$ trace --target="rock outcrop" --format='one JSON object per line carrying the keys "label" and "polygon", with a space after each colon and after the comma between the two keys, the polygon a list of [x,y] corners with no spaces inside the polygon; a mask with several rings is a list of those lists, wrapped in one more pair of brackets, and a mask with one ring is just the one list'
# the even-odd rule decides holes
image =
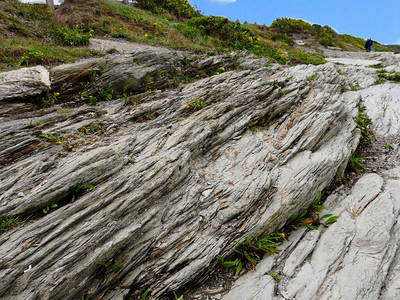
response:
{"label": "rock outcrop", "polygon": [[[2,234],[0,245],[0,298],[5,299],[76,299],[86,295],[104,299],[134,299],[148,289],[156,300],[204,277],[208,270],[216,266],[216,256],[229,254],[236,245],[231,242],[272,230],[283,225],[291,215],[307,208],[322,189],[327,187],[338,173],[342,173],[350,156],[357,147],[359,136],[354,119],[360,99],[351,92],[344,93],[342,88],[358,78],[357,70],[349,68],[345,77],[337,65],[297,66],[281,70],[276,66],[259,68],[255,70],[236,70],[201,79],[173,90],[159,74],[186,71],[184,53],[164,50],[139,50],[134,53],[103,58],[55,68],[51,72],[54,84],[53,91],[60,91],[64,102],[74,101],[75,106],[46,108],[15,115],[5,113],[24,109],[20,103],[2,103],[0,110],[2,125],[0,144],[0,217],[19,216],[24,223]],[[102,88],[124,88],[136,95],[91,106],[82,103],[80,81],[85,82],[92,69],[99,73],[87,92],[93,96]],[[213,58],[198,61],[187,68],[203,70],[222,67],[226,59]],[[284,270],[291,275],[299,265],[306,273],[314,264],[303,265],[304,255],[295,256]],[[308,252],[330,245],[318,246],[325,234],[307,234],[311,244],[300,246]],[[292,295],[302,292],[293,278],[283,290]],[[153,90],[142,90],[143,78],[154,78]],[[337,227],[340,238],[352,228],[340,229],[346,217],[327,230]],[[360,203],[360,217],[367,219],[369,209],[364,202]],[[331,252],[332,262],[345,252],[343,248]],[[343,239],[358,245],[357,232]],[[321,285],[326,276],[314,271]],[[353,227],[357,228],[357,221],[348,217]],[[389,197],[386,205],[396,207]]]}
{"label": "rock outcrop", "polygon": [[[288,240],[280,246],[281,252],[277,255],[267,257],[262,260],[255,271],[248,272],[235,283],[233,287],[223,298],[224,300],[237,299],[379,299],[396,299],[400,297],[399,288],[399,238],[400,192],[400,171],[398,167],[388,170],[380,167],[381,172],[366,174],[357,181],[351,191],[347,191],[343,186],[339,186],[327,199],[324,204],[326,208],[320,215],[327,213],[339,216],[337,222],[327,228],[321,225],[317,230],[307,230],[303,228],[293,232]],[[373,122],[372,128],[378,140],[392,139],[398,142],[392,146],[391,164],[399,166],[400,158],[398,154],[400,125],[397,116],[399,109],[400,89],[398,84],[388,82],[380,85],[370,83],[375,80],[373,72],[360,66],[341,66],[341,74],[347,77],[353,87],[356,82],[358,88],[343,95],[349,102],[359,100],[365,107]],[[385,62],[393,56],[385,54],[381,57]],[[361,78],[355,71],[369,76]],[[275,273],[280,282],[276,282],[272,277]],[[392,65],[386,68],[389,71],[397,66]],[[386,147],[382,144],[376,147]]]}
{"label": "rock outcrop", "polygon": [[[400,205],[400,169],[395,169],[385,172],[380,176],[376,174],[366,174],[356,183],[351,192],[347,196],[341,189],[330,195],[325,203],[328,212],[340,216],[336,222],[328,228],[322,226],[317,230],[307,231],[303,229],[296,232],[281,247],[281,254],[274,256],[270,256],[257,266],[257,271],[248,273],[237,282],[235,286],[223,299],[376,299],[396,299],[400,297],[399,288],[399,238],[398,233]],[[279,284],[267,273],[274,269],[283,275]],[[254,290],[253,286],[260,287]],[[253,295],[247,291],[253,291]]]}
{"label": "rock outcrop", "polygon": [[48,91],[50,87],[50,81],[49,72],[42,66],[35,66],[37,67],[23,68],[17,70],[8,72],[0,73],[0,101],[9,101],[21,99],[24,99],[42,94],[44,92]]}

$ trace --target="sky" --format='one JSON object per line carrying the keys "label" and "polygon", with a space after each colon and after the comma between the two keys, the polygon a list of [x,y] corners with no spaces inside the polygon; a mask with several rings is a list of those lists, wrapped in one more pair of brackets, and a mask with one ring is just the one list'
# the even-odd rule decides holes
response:
{"label": "sky", "polygon": [[205,15],[224,16],[234,21],[238,19],[242,22],[247,21],[250,23],[264,24],[268,26],[276,19],[282,17],[286,17],[302,19],[312,24],[328,25],[341,34],[348,34],[366,39],[370,38],[383,44],[400,44],[400,0],[189,0],[192,5],[197,5],[197,9],[201,10]]}

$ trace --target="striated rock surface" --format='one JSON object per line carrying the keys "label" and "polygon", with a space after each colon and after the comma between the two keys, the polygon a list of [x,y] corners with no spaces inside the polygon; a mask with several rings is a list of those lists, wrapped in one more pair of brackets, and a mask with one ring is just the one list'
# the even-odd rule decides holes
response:
{"label": "striated rock surface", "polygon": [[[399,243],[398,226],[400,207],[400,169],[397,168],[386,172],[381,175],[371,174],[364,175],[355,185],[348,195],[339,190],[328,197],[325,203],[327,212],[340,216],[338,220],[328,228],[321,227],[317,230],[313,230],[306,233],[304,229],[293,234],[288,241],[281,246],[282,251],[279,255],[267,257],[264,261],[257,266],[257,271],[247,273],[247,283],[256,280],[255,286],[259,286],[257,282],[269,282],[263,289],[259,289],[256,295],[248,297],[247,290],[253,286],[244,288],[239,280],[233,289],[222,299],[382,299],[396,299],[400,297],[400,293],[398,289],[399,281]],[[266,273],[273,269],[278,270],[282,276],[279,285]],[[271,297],[271,290],[275,291]]]}
{"label": "striated rock surface", "polygon": [[[185,68],[185,55],[180,52],[147,49],[128,54],[106,57],[53,68],[54,90],[59,90],[65,102],[73,101],[79,105],[64,107],[57,106],[33,111],[17,103],[3,103],[0,109],[2,125],[0,144],[0,217],[19,216],[25,222],[2,234],[0,243],[0,299],[79,299],[83,296],[106,299],[135,299],[149,288],[152,298],[159,299],[203,278],[209,269],[216,266],[216,256],[229,254],[236,245],[231,241],[244,239],[282,226],[291,215],[303,210],[311,204],[320,191],[327,187],[338,173],[342,173],[350,156],[357,146],[359,137],[354,120],[360,99],[352,92],[343,93],[342,87],[359,79],[361,87],[367,87],[377,78],[374,72],[366,81],[357,69],[350,67],[342,74],[337,65],[297,66],[281,70],[277,67],[230,71],[195,81],[175,90],[162,83],[160,71],[188,74],[186,70],[209,70],[235,64],[229,57],[199,59]],[[322,269],[311,272],[319,280],[312,280],[307,290],[301,289],[297,269],[306,274],[315,267],[311,261],[306,265],[308,253],[329,249],[331,258],[318,264],[330,266],[345,252],[346,247],[331,249],[330,242],[348,246],[352,241],[361,247],[364,233],[353,230],[359,222],[366,222],[369,203],[357,199],[361,221],[354,220],[345,206],[340,221],[327,229],[336,228],[337,239],[324,238],[324,233],[307,233],[305,242],[293,241],[289,248],[298,253],[285,264],[285,274],[293,277],[282,290],[282,295],[314,295],[327,276]],[[94,95],[102,88],[128,87],[133,96],[89,106],[83,103],[79,95],[87,77],[98,65],[98,73],[88,92]],[[259,290],[252,299],[266,289],[266,295],[274,295],[274,281],[260,273]],[[154,79],[154,90],[143,90],[143,80],[147,75]],[[371,261],[370,266],[377,269],[381,264]],[[350,225],[343,228],[339,226],[348,219]],[[389,228],[393,221],[387,221],[382,227]],[[81,187],[89,184],[97,187],[93,189]],[[389,198],[387,208],[394,204]],[[274,261],[265,263],[269,269]]]}
{"label": "striated rock surface", "polygon": [[[316,230],[307,231],[303,228],[292,233],[288,241],[280,246],[281,251],[278,255],[265,257],[257,267],[257,271],[248,273],[235,282],[234,286],[223,298],[224,300],[243,299],[383,299],[398,299],[400,295],[398,287],[400,286],[399,251],[398,246],[399,242],[400,186],[400,171],[399,167],[386,171],[381,165],[379,174],[372,173],[364,175],[349,192],[342,186],[329,196],[324,204],[326,208],[321,214],[331,214],[339,216],[338,221],[327,228],[321,226]],[[346,77],[351,85],[357,84],[357,88],[342,95],[350,102],[359,100],[361,105],[365,105],[373,123],[372,128],[379,142],[389,140],[394,142],[391,154],[369,159],[378,160],[388,155],[392,158],[391,165],[400,165],[398,154],[400,124],[397,117],[399,109],[400,89],[398,84],[388,82],[381,85],[371,83],[376,79],[374,71],[361,67],[347,66],[340,66],[342,75]],[[281,279],[278,284],[268,273],[272,271],[279,275]],[[384,62],[390,55],[385,54],[381,58]],[[248,290],[255,290],[254,294],[249,294]],[[375,147],[383,148],[384,144]],[[362,78],[360,74],[367,75]]]}
{"label": "striated rock surface", "polygon": [[41,93],[50,89],[50,81],[49,72],[42,66],[35,66],[37,67],[23,68],[17,70],[1,73],[0,74],[0,101],[8,101],[22,99],[29,97],[40,95]]}

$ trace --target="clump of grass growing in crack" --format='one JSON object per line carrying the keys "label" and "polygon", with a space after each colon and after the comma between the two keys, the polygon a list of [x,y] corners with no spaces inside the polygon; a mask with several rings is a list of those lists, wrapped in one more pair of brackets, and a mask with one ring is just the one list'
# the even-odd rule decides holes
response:
{"label": "clump of grass growing in crack", "polygon": [[77,197],[85,192],[91,190],[93,190],[97,187],[89,183],[85,182],[77,185],[74,190],[71,201],[72,204],[77,198]]}
{"label": "clump of grass growing in crack", "polygon": [[275,281],[279,283],[281,281],[281,277],[274,271],[270,270],[272,271],[267,272],[266,274],[272,277]]}
{"label": "clump of grass growing in crack", "polygon": [[253,238],[248,237],[242,242],[234,241],[238,246],[234,250],[233,260],[228,260],[223,256],[217,256],[218,260],[222,266],[228,268],[233,267],[237,268],[235,274],[238,275],[244,266],[248,269],[255,269],[256,263],[261,259],[264,254],[271,254],[279,253],[280,250],[277,248],[283,241],[285,234],[283,233],[271,233],[273,234],[264,235],[259,237]]}
{"label": "clump of grass growing in crack", "polygon": [[287,223],[290,228],[295,229],[302,227],[307,227],[313,230],[316,229],[320,225],[328,226],[333,223],[335,223],[339,216],[334,216],[331,214],[327,214],[320,216],[320,211],[326,207],[321,204],[322,200],[322,193],[320,192],[317,198],[308,209],[298,214],[294,214],[289,219]]}
{"label": "clump of grass growing in crack", "polygon": [[46,214],[51,210],[57,208],[58,206],[58,205],[54,203],[52,204],[51,204],[43,208],[43,210],[42,210],[44,214]]}
{"label": "clump of grass growing in crack", "polygon": [[197,111],[205,107],[206,105],[204,99],[199,99],[193,98],[189,104],[188,106],[188,110],[193,111]]}
{"label": "clump of grass growing in crack", "polygon": [[258,131],[257,127],[256,126],[258,122],[258,120],[254,120],[256,121],[249,121],[247,125],[247,129],[249,129],[256,132],[257,131]]}
{"label": "clump of grass growing in crack", "polygon": [[366,106],[364,105],[359,105],[358,108],[358,113],[356,117],[354,117],[354,120],[356,124],[356,127],[360,130],[360,134],[361,138],[360,143],[362,145],[371,144],[373,139],[373,133],[371,129],[372,121],[370,117],[366,114]]}
{"label": "clump of grass growing in crack", "polygon": [[358,175],[362,175],[364,173],[363,168],[367,166],[365,165],[367,164],[363,163],[364,156],[359,156],[355,153],[353,153],[349,159],[348,165],[351,170],[355,171]]}
{"label": "clump of grass growing in crack", "polygon": [[19,217],[6,217],[1,219],[0,220],[0,233],[9,229],[19,224],[20,222]]}

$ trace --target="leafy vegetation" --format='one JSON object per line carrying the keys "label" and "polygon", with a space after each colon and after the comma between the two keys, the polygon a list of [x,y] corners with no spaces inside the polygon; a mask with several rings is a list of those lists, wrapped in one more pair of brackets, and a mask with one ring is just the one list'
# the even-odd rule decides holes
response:
{"label": "leafy vegetation", "polygon": [[356,124],[356,127],[360,130],[360,134],[361,138],[360,143],[361,146],[372,143],[373,135],[373,133],[371,129],[372,121],[369,116],[365,113],[366,109],[367,108],[363,105],[358,106],[358,113],[356,117],[354,117],[354,120]]}
{"label": "leafy vegetation", "polygon": [[377,70],[378,77],[378,81],[375,83],[379,84],[384,82],[387,80],[396,82],[400,82],[400,73],[394,71],[390,72],[388,72],[384,69],[379,69],[381,70]]}
{"label": "leafy vegetation", "polygon": [[[312,47],[333,45],[348,50],[364,50],[364,40],[346,35],[340,35],[328,26],[312,25],[304,21],[287,18],[276,19],[270,26],[233,22],[224,17],[204,16],[186,0],[140,0],[133,6],[128,6],[121,3],[105,0],[76,0],[64,3],[53,12],[47,10],[44,4],[29,5],[15,0],[0,1],[0,35],[3,41],[0,51],[0,71],[19,67],[21,65],[28,66],[36,64],[52,65],[69,62],[82,58],[99,55],[99,53],[81,46],[87,45],[91,37],[110,37],[121,38],[131,41],[163,46],[175,49],[188,50],[200,53],[214,54],[236,50],[246,50],[258,56],[267,57],[272,61],[283,64],[290,63],[320,64],[325,62],[322,54],[305,52],[295,45],[293,34],[310,34],[316,42]],[[389,50],[375,42],[374,50]],[[95,104],[97,100],[91,97],[90,102]]]}
{"label": "leafy vegetation", "polygon": [[3,231],[5,231],[19,224],[20,222],[19,218],[17,217],[5,217],[0,219],[0,233]]}
{"label": "leafy vegetation", "polygon": [[333,223],[335,223],[339,216],[334,216],[331,214],[327,214],[320,216],[320,211],[326,207],[321,204],[322,200],[322,193],[320,192],[317,198],[308,209],[298,214],[295,214],[288,219],[287,226],[293,229],[296,229],[300,227],[307,227],[311,229],[317,229],[318,226],[321,225],[327,226]]}
{"label": "leafy vegetation", "polygon": [[362,175],[364,172],[363,168],[367,165],[363,163],[364,156],[359,156],[355,153],[353,153],[349,159],[348,166],[348,167],[359,175]]}
{"label": "leafy vegetation", "polygon": [[234,249],[234,253],[233,260],[227,260],[222,256],[218,256],[217,258],[221,265],[228,268],[232,267],[236,267],[236,275],[238,275],[244,266],[248,269],[255,269],[256,263],[261,259],[264,254],[272,254],[279,253],[279,249],[277,248],[282,242],[285,237],[285,233],[271,233],[273,234],[264,235],[259,237],[253,238],[248,237],[242,242],[234,241],[238,246]]}

